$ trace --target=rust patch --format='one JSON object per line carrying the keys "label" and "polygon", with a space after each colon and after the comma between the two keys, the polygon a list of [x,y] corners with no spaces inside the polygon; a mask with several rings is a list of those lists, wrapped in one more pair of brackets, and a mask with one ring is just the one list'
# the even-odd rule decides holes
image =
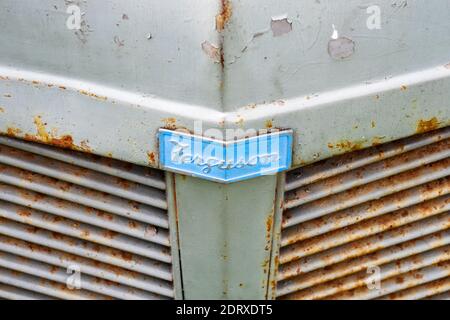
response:
{"label": "rust patch", "polygon": [[156,164],[156,157],[154,152],[148,152],[147,155],[148,159],[148,163],[152,166],[155,166]]}
{"label": "rust patch", "polygon": [[269,129],[273,128],[273,124],[272,120],[266,120],[265,122],[265,126],[268,130]]}
{"label": "rust patch", "polygon": [[402,85],[400,89],[401,91],[405,91],[409,88],[405,85]]}
{"label": "rust patch", "polygon": [[332,144],[334,143],[328,143],[328,148],[331,149],[337,149],[340,151],[348,152],[349,151],[354,151],[359,150],[363,148],[366,141],[361,141],[363,140],[357,141],[342,140]]}
{"label": "rust patch", "polygon": [[98,95],[87,91],[85,90],[79,90],[79,94],[80,93],[89,97],[94,98],[98,100],[105,101],[107,100],[107,97]]}
{"label": "rust patch", "polygon": [[266,223],[266,230],[269,235],[270,238],[270,234],[272,229],[273,222],[273,218],[272,215],[270,215],[267,220]]}
{"label": "rust patch", "polygon": [[17,212],[18,215],[22,217],[29,217],[31,216],[31,212],[25,209],[19,209]]}
{"label": "rust patch", "polygon": [[230,19],[232,15],[232,6],[230,1],[228,0],[221,0],[222,3],[221,8],[221,12],[217,15],[216,16],[216,30],[220,32],[223,31],[226,25]]}
{"label": "rust patch", "polygon": [[174,130],[176,129],[176,119],[174,118],[167,118],[163,119],[164,124],[164,128]]}
{"label": "rust patch", "polygon": [[[78,151],[90,153],[92,152],[86,141],[81,141],[80,145],[73,144],[75,143],[71,135],[56,136],[56,131],[52,133],[47,132],[46,125],[48,124],[43,121],[41,116],[34,116],[34,124],[36,125],[37,135],[25,134],[23,138],[30,141],[43,143],[53,145],[62,148],[72,149]],[[21,129],[12,128],[8,128],[7,133],[10,136],[15,137],[21,133]]]}
{"label": "rust patch", "polygon": [[14,137],[18,135],[22,132],[20,129],[16,128],[9,128],[7,129],[6,130],[6,134],[11,137]]}
{"label": "rust patch", "polygon": [[0,113],[4,113],[5,112],[4,108],[0,106]]}
{"label": "rust patch", "polygon": [[417,124],[417,127],[416,132],[419,133],[423,133],[434,130],[439,128],[439,124],[440,124],[437,118],[435,117],[432,118],[428,120],[419,120]]}
{"label": "rust patch", "polygon": [[384,139],[385,139],[385,136],[376,136],[372,138],[372,146],[376,146],[382,144]]}

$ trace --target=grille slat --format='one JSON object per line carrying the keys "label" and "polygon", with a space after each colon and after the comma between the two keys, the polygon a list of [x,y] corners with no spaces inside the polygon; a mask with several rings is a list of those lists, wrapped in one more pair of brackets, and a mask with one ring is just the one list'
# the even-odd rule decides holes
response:
{"label": "grille slat", "polygon": [[434,297],[441,300],[448,299],[443,296],[438,298],[436,295],[450,290],[450,277],[446,277],[429,283],[408,289],[395,293],[389,295],[379,299],[390,300],[415,300],[422,299]]}
{"label": "grille slat", "polygon": [[448,277],[450,276],[450,260],[442,263],[395,276],[384,281],[382,281],[380,290],[371,290],[365,286],[364,286],[329,297],[329,299],[375,299],[394,292],[406,289],[436,280]]}
{"label": "grille slat", "polygon": [[[127,285],[133,287],[158,293],[170,291],[170,281],[172,281],[172,276],[169,268],[161,269],[153,274],[156,278],[149,277],[135,271],[131,271],[90,259],[85,258],[68,253],[42,246],[28,243],[24,241],[8,237],[0,236],[0,251],[9,253],[39,261],[56,266],[67,268],[73,265],[82,265],[82,272],[92,276]],[[162,281],[158,279],[167,280]]]}
{"label": "grille slat", "polygon": [[305,222],[287,229],[284,231],[281,245],[285,246],[291,243],[299,241],[352,225],[356,223],[386,214],[418,204],[450,193],[450,178],[446,178],[438,180],[410,189],[376,200],[370,201],[366,203],[327,215],[327,216]]}
{"label": "grille slat", "polygon": [[137,184],[133,182],[80,167],[68,164],[48,158],[2,145],[0,148],[0,163],[12,166],[78,185],[127,199],[163,209],[167,209],[167,205],[164,192],[160,190]]}
{"label": "grille slat", "polygon": [[90,292],[86,290],[71,290],[64,284],[59,283],[43,279],[19,272],[19,271],[2,268],[0,266],[0,283],[25,289],[34,292],[60,299],[75,300],[102,300],[111,299],[106,296]]}
{"label": "grille slat", "polygon": [[286,211],[286,215],[283,221],[283,227],[287,227],[316,218],[360,204],[383,197],[439,179],[450,175],[450,157],[438,162],[430,164],[420,168],[393,176],[358,187],[347,192],[343,192],[332,196],[319,199],[316,201],[296,208],[290,211]]}
{"label": "grille slat", "polygon": [[434,215],[450,210],[450,194],[446,196],[431,200],[412,207],[407,208],[385,215],[372,219],[364,221],[360,223],[309,239],[303,241],[284,248],[281,251],[280,257],[281,261],[285,262],[300,258],[360,239],[397,227],[421,220]]}
{"label": "grille slat", "polygon": [[[35,227],[31,227],[18,223],[0,218],[0,234],[10,237],[24,240],[35,245],[28,244],[33,251],[40,249],[36,245],[43,245],[48,248],[59,250],[76,255],[107,263],[132,271],[138,272],[152,276],[158,276],[160,272],[166,274],[168,269],[167,264],[162,263],[126,252],[74,238]],[[48,249],[40,250],[47,253]]]}
{"label": "grille slat", "polygon": [[[403,293],[400,298],[416,297],[424,298],[447,290],[442,279],[448,278],[450,233],[450,127],[341,156],[291,171],[287,174],[278,264],[276,297],[287,299],[370,299]],[[376,293],[367,286],[368,267],[380,266],[382,289]],[[393,279],[400,275],[405,276],[410,284],[401,286]],[[440,284],[434,291],[430,289],[433,281]],[[422,277],[424,281],[414,281],[414,274],[416,278]]]}
{"label": "grille slat", "polygon": [[[0,137],[0,284],[6,297],[14,298],[103,299],[170,299],[175,297],[173,282],[171,246],[165,189],[164,175],[159,171],[87,154],[4,137]],[[67,285],[68,269],[75,267],[80,269],[82,290],[68,290]]]}
{"label": "grille slat", "polygon": [[25,290],[15,287],[7,285],[1,284],[0,282],[0,298],[11,300],[52,300],[54,299],[48,296]]}
{"label": "grille slat", "polygon": [[166,186],[164,181],[162,172],[120,161],[109,158],[100,157],[95,155],[83,154],[69,150],[56,149],[42,144],[33,144],[20,140],[4,136],[0,136],[0,144],[32,153],[37,154],[67,163],[118,177],[162,190],[165,190]]}
{"label": "grille slat", "polygon": [[91,189],[85,188],[65,182],[9,166],[0,165],[0,182],[65,200],[119,215],[136,220],[163,227],[168,229],[168,220],[167,215],[163,210],[134,202]]}
{"label": "grille slat", "polygon": [[450,138],[450,127],[432,132],[377,146],[373,148],[369,148],[353,153],[334,157],[316,164],[294,170],[286,177],[286,182],[285,191],[290,191],[319,180],[327,178],[383,160],[416,149]]}
{"label": "grille slat", "polygon": [[[402,259],[380,266],[379,273],[379,280],[384,280],[399,274],[401,274],[445,261],[450,258],[450,246],[444,247]],[[369,278],[367,270],[364,270],[339,279],[301,291],[296,292],[292,297],[288,297],[286,298],[305,299],[322,299],[337,293],[346,291],[366,285]]]}
{"label": "grille slat", "polygon": [[286,208],[296,207],[303,204],[325,197],[345,191],[362,185],[366,185],[371,182],[395,175],[410,170],[444,159],[450,155],[450,140],[445,140],[433,145],[428,146],[381,161],[362,168],[355,169],[343,174],[325,179],[297,189],[293,192],[286,195]]}
{"label": "grille slat", "polygon": [[49,197],[14,187],[6,185],[0,183],[0,199],[8,202],[42,211],[96,226],[103,227],[117,232],[122,233],[141,239],[150,241],[168,246],[169,244],[169,236],[167,230],[155,227],[151,225],[145,224],[101,211],[93,209],[55,198]]}
{"label": "grille slat", "polygon": [[[56,266],[34,261],[29,259],[5,253],[0,251],[0,267],[24,273],[40,278],[63,284],[64,286],[67,282],[67,269],[60,268]],[[85,289],[91,292],[119,299],[143,299],[154,300],[160,298],[153,294],[125,286],[120,285],[100,278],[95,278],[85,274],[80,277],[81,286]],[[169,287],[165,293],[170,295],[171,291]]]}
{"label": "grille slat", "polygon": [[431,295],[434,293],[432,293],[424,300],[450,300],[450,290],[441,294]]}
{"label": "grille slat", "polygon": [[0,201],[0,216],[10,220],[62,234],[71,236],[111,247],[161,261],[170,262],[170,252],[165,248],[156,244],[139,240],[110,230],[95,227],[72,220],[67,219],[60,216],[45,213],[2,201]]}

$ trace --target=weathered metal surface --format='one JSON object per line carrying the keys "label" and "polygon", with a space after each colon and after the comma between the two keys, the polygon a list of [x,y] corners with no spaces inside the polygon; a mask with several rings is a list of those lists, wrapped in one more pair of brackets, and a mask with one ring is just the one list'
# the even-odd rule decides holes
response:
{"label": "weathered metal surface", "polygon": [[[38,278],[48,280],[67,285],[67,268],[62,268],[44,263],[35,261],[22,257],[20,257],[6,253],[0,252],[0,266],[12,270],[34,276]],[[84,289],[96,293],[118,299],[133,299],[131,300],[142,299],[152,300],[160,298],[157,295],[134,288],[128,287],[99,278],[95,278],[85,274],[82,276],[82,280],[81,284]],[[160,286],[159,290],[170,296],[172,293],[172,289],[169,285],[165,291]]]}
{"label": "weathered metal surface", "polygon": [[417,136],[413,136],[402,140],[395,141],[359,151],[350,152],[343,155],[332,157],[314,164],[302,167],[293,171],[288,175],[285,187],[286,192],[292,190],[319,180],[327,178],[383,160],[392,157],[414,150],[445,139],[450,138],[450,127],[445,128]]}
{"label": "weathered metal surface", "polygon": [[[447,129],[437,131],[331,159],[299,169],[287,173],[287,190],[284,197],[284,209],[278,258],[279,266],[276,273],[277,285],[276,296],[283,299],[369,299],[383,297],[404,299],[413,298],[424,298],[446,292],[447,288],[450,234],[450,142]],[[375,289],[370,286],[371,270],[375,268],[377,279],[382,289]],[[410,280],[401,283],[403,277]]]}
{"label": "weathered metal surface", "polygon": [[295,208],[291,211],[287,211],[283,224],[285,228],[311,219],[325,216],[325,215],[386,196],[414,187],[421,184],[445,177],[450,173],[450,158],[445,159],[398,175],[388,177],[382,180],[374,182],[327,197],[319,199],[316,201]]}
{"label": "weathered metal surface", "polygon": [[[2,133],[151,166],[158,167],[158,145],[156,135],[158,128],[183,128],[193,132],[195,120],[200,120],[204,129],[292,128],[294,132],[293,164],[299,166],[335,155],[446,126],[450,120],[448,111],[450,71],[448,54],[450,47],[446,37],[449,9],[445,1],[409,2],[405,5],[385,0],[377,3],[380,13],[380,28],[370,29],[366,25],[368,2],[357,0],[309,2],[285,1],[278,3],[268,0],[240,2],[234,0],[180,3],[149,1],[144,2],[111,0],[106,2],[49,0],[27,3],[5,0],[0,5],[0,42],[9,44],[0,48],[0,127]],[[77,5],[83,13],[79,30],[69,30],[66,23],[70,15],[66,11],[69,5]],[[332,38],[333,31],[339,32],[340,38]],[[443,23],[429,24],[430,19]],[[335,52],[344,47],[346,52]]]}
{"label": "weathered metal surface", "polygon": [[[437,249],[391,262],[380,266],[379,279],[377,280],[383,281],[392,277],[425,267],[443,262],[450,259],[450,247],[447,246]],[[299,291],[285,298],[304,299],[319,299],[336,294],[345,292],[354,289],[354,288],[365,287],[367,283],[367,270],[362,270],[362,271],[319,285],[313,287],[305,290]],[[383,295],[380,291],[378,294]],[[380,286],[384,286],[382,282]]]}
{"label": "weathered metal surface", "polygon": [[151,224],[168,228],[167,216],[163,210],[136,202],[127,200],[92,189],[87,188],[31,172],[13,167],[0,164],[0,182],[51,196],[97,209]]}
{"label": "weathered metal surface", "polygon": [[85,290],[71,290],[64,284],[42,279],[23,273],[13,270],[6,269],[0,267],[0,282],[8,285],[43,294],[52,296],[53,297],[61,299],[84,300],[102,300],[111,299],[106,296]]}
{"label": "weathered metal surface", "polygon": [[[1,138],[0,143],[0,268],[4,271],[0,277],[0,283],[18,289],[12,291],[11,297],[27,296],[27,291],[55,298],[74,299],[88,298],[143,299],[166,299],[175,297],[174,275],[181,270],[173,270],[171,244],[176,233],[170,232],[165,191],[166,186],[163,175],[159,172],[152,173],[149,169],[98,158],[98,162],[90,155],[43,146],[32,143]],[[68,273],[75,265],[80,272],[81,290],[67,290]],[[139,179],[134,177],[145,172]],[[79,159],[82,166],[77,165]],[[145,185],[140,182],[146,180]]]}
{"label": "weathered metal surface", "polygon": [[0,163],[12,166],[29,171],[89,188],[127,199],[163,209],[167,209],[167,206],[164,192],[116,177],[99,173],[94,171],[67,164],[37,155],[25,152],[2,145],[0,148]]}
{"label": "weathered metal surface", "polygon": [[450,231],[442,231],[431,235],[398,244],[357,258],[332,265],[327,268],[320,269],[307,273],[292,277],[287,280],[282,282],[278,288],[277,292],[281,296],[307,288],[334,280],[347,275],[358,272],[362,270],[366,270],[372,265],[380,265],[434,249],[444,245],[450,244]]}
{"label": "weathered metal surface", "polygon": [[0,296],[2,299],[15,300],[54,300],[54,299],[48,296],[29,291],[14,287],[8,285],[0,284]]}
{"label": "weathered metal surface", "polygon": [[392,294],[391,298],[395,296],[394,292],[406,289],[439,279],[450,277],[450,261],[445,261],[421,269],[412,271],[392,277],[384,281],[382,281],[380,290],[370,290],[365,286],[354,289],[343,293],[330,296],[329,299],[371,299],[381,297],[388,294]]}
{"label": "weathered metal surface", "polygon": [[428,297],[424,299],[428,300],[450,300],[450,290],[441,294],[431,295]]}
{"label": "weathered metal surface", "polygon": [[8,146],[17,149],[29,152],[81,167],[104,173],[152,187],[163,190],[165,189],[165,185],[162,172],[150,169],[146,167],[138,166],[132,164],[128,162],[123,162],[115,160],[111,158],[101,157],[91,154],[75,152],[66,149],[62,150],[47,146],[43,144],[30,144],[25,141],[4,136],[0,136],[0,144]]}
{"label": "weathered metal surface", "polygon": [[[415,300],[427,298],[431,297],[435,299],[444,300],[448,300],[448,292],[446,296],[445,292],[450,290],[450,277],[446,277],[435,281],[431,282],[408,289],[382,297],[382,299],[403,300]],[[441,295],[442,291],[445,293]]]}
{"label": "weathered metal surface", "polygon": [[189,299],[263,299],[267,298],[274,216],[274,199],[276,191],[276,176],[261,177],[239,183],[226,185],[179,175],[175,175],[176,202],[178,217],[181,261],[183,280],[184,298]]}

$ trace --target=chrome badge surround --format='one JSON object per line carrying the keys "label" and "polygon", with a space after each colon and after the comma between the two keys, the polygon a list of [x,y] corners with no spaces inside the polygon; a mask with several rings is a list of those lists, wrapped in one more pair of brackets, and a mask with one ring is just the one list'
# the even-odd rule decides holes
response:
{"label": "chrome badge surround", "polygon": [[159,156],[161,169],[167,170],[222,183],[229,183],[277,173],[289,169],[292,161],[292,130],[285,130],[232,141],[223,141],[165,129],[159,129]]}

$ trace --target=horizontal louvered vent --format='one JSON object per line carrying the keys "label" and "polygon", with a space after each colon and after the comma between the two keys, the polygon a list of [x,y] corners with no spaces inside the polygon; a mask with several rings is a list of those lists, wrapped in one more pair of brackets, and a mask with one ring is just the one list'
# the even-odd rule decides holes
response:
{"label": "horizontal louvered vent", "polygon": [[285,195],[276,294],[280,299],[375,299],[379,298],[398,299],[448,298],[450,286],[450,127],[440,130],[332,158],[289,172],[286,177]]}
{"label": "horizontal louvered vent", "polygon": [[[0,297],[10,299],[163,299],[174,297],[168,217],[163,174],[159,171],[89,154],[55,148],[0,136]],[[70,290],[68,284],[75,285],[79,282],[68,279],[79,271],[81,289]]]}

